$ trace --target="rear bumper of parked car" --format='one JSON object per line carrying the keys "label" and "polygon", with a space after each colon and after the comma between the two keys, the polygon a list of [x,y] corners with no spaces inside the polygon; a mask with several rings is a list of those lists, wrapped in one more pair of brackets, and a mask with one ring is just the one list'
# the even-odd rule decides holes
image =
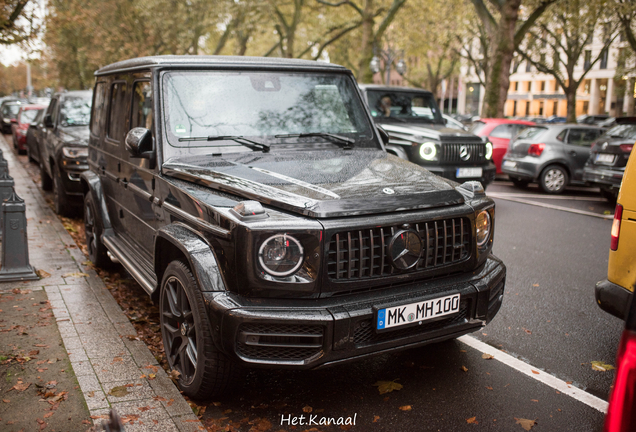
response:
{"label": "rear bumper of parked car", "polygon": [[[511,177],[517,178],[522,180],[533,181],[537,179],[541,172],[542,164],[539,159],[531,156],[527,156],[519,158],[504,156],[502,163],[502,172]],[[516,163],[513,167],[506,165],[507,161]]]}
{"label": "rear bumper of parked car", "polygon": [[632,301],[633,293],[619,285],[613,283],[606,279],[598,282],[595,287],[595,294],[596,300],[601,309],[619,318],[624,320],[628,309]]}
{"label": "rear bumper of parked car", "polygon": [[[304,300],[266,299],[248,299],[226,292],[204,293],[216,346],[233,359],[249,366],[301,369],[312,369],[357,359],[376,354],[411,348],[456,337],[480,329],[494,317],[502,304],[507,269],[499,259],[491,255],[483,266],[474,272],[441,279],[416,282],[399,287],[321,299]],[[416,321],[403,327],[377,333],[375,326],[377,308],[399,306],[442,297],[460,293],[460,312],[428,321]]]}
{"label": "rear bumper of parked car", "polygon": [[456,174],[459,168],[477,168],[478,166],[473,167],[469,166],[435,166],[421,165],[431,172],[439,176],[461,183],[468,181],[480,181],[485,188],[490,183],[495,180],[496,169],[494,164],[490,163],[487,165],[482,167],[482,175],[479,177],[468,177],[458,178]]}
{"label": "rear bumper of parked car", "polygon": [[621,184],[625,169],[624,167],[619,169],[605,166],[589,165],[584,167],[583,176],[584,181],[604,188],[615,189],[619,189]]}

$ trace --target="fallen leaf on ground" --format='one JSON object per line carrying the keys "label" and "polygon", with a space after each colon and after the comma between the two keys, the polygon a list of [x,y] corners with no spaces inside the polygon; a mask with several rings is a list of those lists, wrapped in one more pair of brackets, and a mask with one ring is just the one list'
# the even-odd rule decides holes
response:
{"label": "fallen leaf on ground", "polygon": [[45,418],[51,417],[54,413],[55,412],[49,412],[45,414],[44,417]]}
{"label": "fallen leaf on ground", "polygon": [[593,361],[591,362],[592,368],[593,370],[606,372],[605,371],[616,369],[615,368],[615,367],[611,365],[603,363],[604,362],[598,361]]}
{"label": "fallen leaf on ground", "polygon": [[174,381],[178,380],[178,379],[181,374],[179,371],[175,370],[171,370],[168,375],[170,379],[171,378]]}
{"label": "fallen leaf on ground", "polygon": [[11,388],[11,390],[15,389],[16,390],[22,392],[29,388],[31,384],[32,383],[25,383],[19,382]]}
{"label": "fallen leaf on ground", "polygon": [[521,425],[522,428],[527,431],[530,431],[534,425],[538,423],[534,420],[525,419],[519,418],[513,418],[515,419],[517,424]]}
{"label": "fallen leaf on ground", "polygon": [[482,356],[482,358],[487,360],[492,359],[495,357],[491,355],[486,353],[483,353]]}
{"label": "fallen leaf on ground", "polygon": [[413,408],[410,405],[407,405],[399,407],[400,410],[405,411],[409,411]]}
{"label": "fallen leaf on ground", "polygon": [[476,416],[474,417],[472,417],[468,419],[466,419],[466,422],[469,424],[478,424],[478,421],[476,420]]}
{"label": "fallen leaf on ground", "polygon": [[521,328],[528,334],[532,334],[532,331],[529,330],[525,328]]}
{"label": "fallen leaf on ground", "polygon": [[10,403],[10,400],[8,399],[3,399],[2,401],[5,403]]}
{"label": "fallen leaf on ground", "polygon": [[85,273],[81,272],[73,272],[71,273],[67,273],[62,275],[63,278],[76,277],[89,277],[89,275]]}
{"label": "fallen leaf on ground", "polygon": [[468,367],[467,369],[466,367],[462,365],[461,367],[461,371],[462,369],[465,373],[466,372],[468,371]]}
{"label": "fallen leaf on ground", "polygon": [[306,406],[302,408],[303,412],[307,413],[311,413],[313,410],[314,409],[310,406]]}
{"label": "fallen leaf on ground", "polygon": [[377,422],[380,418],[380,417],[376,415],[375,417],[374,415],[373,423]]}
{"label": "fallen leaf on ground", "polygon": [[122,397],[128,394],[128,390],[126,386],[116,386],[111,389],[108,393],[110,395],[116,397]]}
{"label": "fallen leaf on ground", "polygon": [[46,278],[51,276],[51,274],[42,269],[41,269],[36,270],[37,277],[38,275],[41,279]]}
{"label": "fallen leaf on ground", "polygon": [[540,374],[540,372],[533,370],[532,369],[532,373],[535,374]]}
{"label": "fallen leaf on ground", "polygon": [[373,385],[378,387],[379,393],[379,394],[383,394],[391,392],[395,390],[401,390],[404,386],[400,384],[395,382],[395,380],[393,381],[378,381]]}

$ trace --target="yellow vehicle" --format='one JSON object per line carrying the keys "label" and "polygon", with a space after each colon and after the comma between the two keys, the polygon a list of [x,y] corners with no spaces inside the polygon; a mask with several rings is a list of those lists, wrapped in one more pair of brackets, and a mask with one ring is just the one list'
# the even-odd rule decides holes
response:
{"label": "yellow vehicle", "polygon": [[611,243],[608,267],[608,278],[596,284],[595,293],[597,302],[603,310],[622,319],[626,318],[636,285],[636,157],[632,155],[627,163],[619,192],[611,233]]}

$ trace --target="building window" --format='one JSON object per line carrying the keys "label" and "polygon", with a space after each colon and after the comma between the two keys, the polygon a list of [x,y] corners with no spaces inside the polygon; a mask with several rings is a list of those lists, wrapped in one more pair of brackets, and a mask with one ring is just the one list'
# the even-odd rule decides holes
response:
{"label": "building window", "polygon": [[531,72],[531,65],[530,61],[527,61],[526,64],[525,72]]}
{"label": "building window", "polygon": [[544,101],[540,102],[539,107],[539,113],[537,113],[541,116],[543,116],[544,112],[544,102],[542,102]]}
{"label": "building window", "polygon": [[541,92],[544,92],[545,90],[545,83],[546,85],[545,81],[542,81],[540,86]]}
{"label": "building window", "polygon": [[557,116],[558,114],[558,101],[554,101],[553,104],[553,115]]}
{"label": "building window", "polygon": [[526,115],[530,115],[530,105],[531,105],[530,101],[526,101]]}
{"label": "building window", "polygon": [[586,50],[584,56],[584,69],[589,69],[591,64],[591,50]]}
{"label": "building window", "polygon": [[516,92],[518,91],[519,83],[520,82],[514,82],[514,91]]}
{"label": "building window", "polygon": [[605,49],[601,54],[600,65],[600,69],[607,69],[608,61],[608,55],[609,49]]}

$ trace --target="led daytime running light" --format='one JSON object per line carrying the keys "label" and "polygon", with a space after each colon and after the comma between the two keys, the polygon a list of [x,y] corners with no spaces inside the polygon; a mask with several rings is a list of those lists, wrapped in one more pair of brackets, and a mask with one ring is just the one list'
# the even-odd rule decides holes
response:
{"label": "led daytime running light", "polygon": [[434,161],[437,155],[437,149],[434,142],[425,142],[420,146],[419,153],[421,158],[428,161]]}

